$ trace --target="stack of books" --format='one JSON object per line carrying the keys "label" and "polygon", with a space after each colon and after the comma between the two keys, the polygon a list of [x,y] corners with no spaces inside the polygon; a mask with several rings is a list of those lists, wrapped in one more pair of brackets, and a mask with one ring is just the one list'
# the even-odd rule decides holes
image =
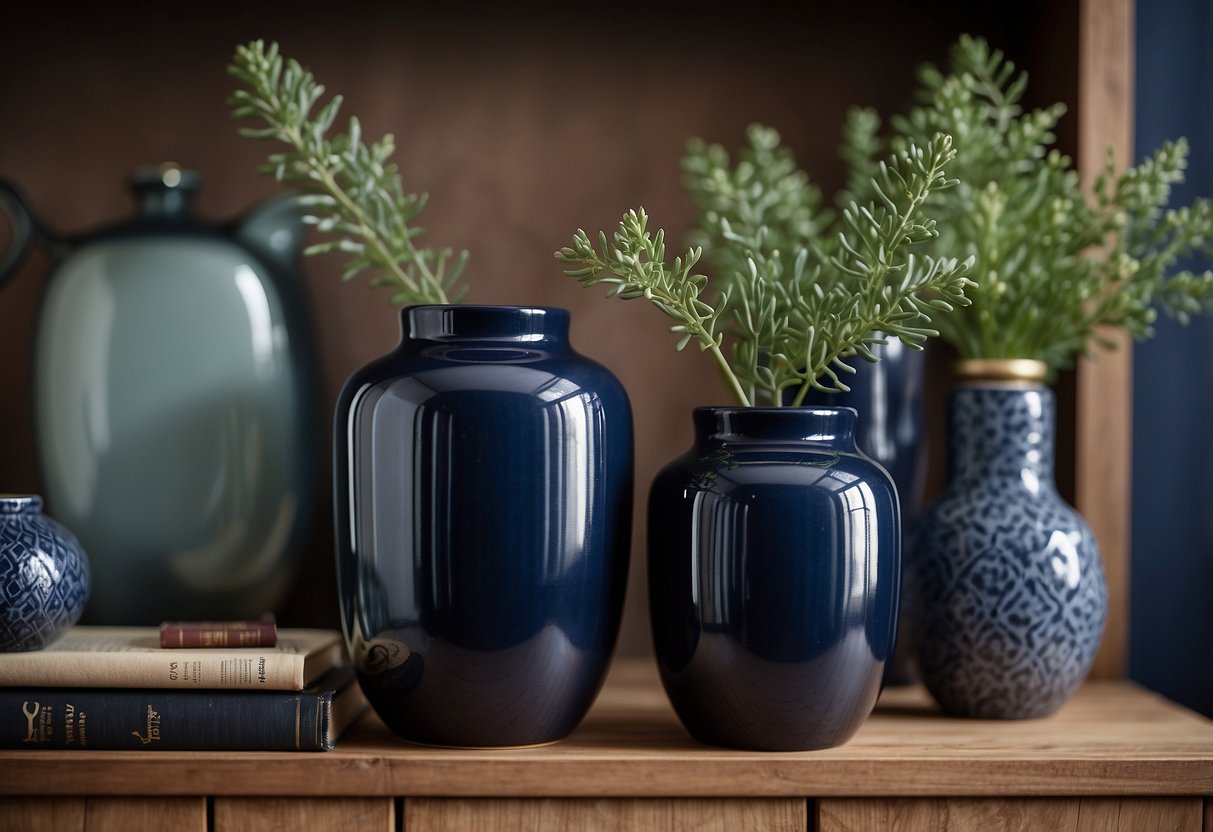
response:
{"label": "stack of books", "polygon": [[161,633],[155,628],[77,627],[44,651],[0,655],[0,748],[52,749],[231,750],[331,750],[340,734],[366,709],[366,702],[344,657],[340,636],[331,630],[281,629],[273,647],[161,647]]}

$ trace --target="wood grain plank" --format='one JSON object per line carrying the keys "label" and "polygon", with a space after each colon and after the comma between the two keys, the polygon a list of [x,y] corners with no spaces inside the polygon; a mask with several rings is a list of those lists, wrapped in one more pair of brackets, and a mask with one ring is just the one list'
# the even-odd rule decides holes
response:
{"label": "wood grain plank", "polygon": [[818,832],[1034,832],[1039,829],[1058,832],[1200,832],[1203,800],[1197,799],[1017,799],[944,799],[827,799],[819,802]]}
{"label": "wood grain plank", "polygon": [[655,799],[628,800],[624,799],[441,799],[411,798],[405,800],[405,831],[410,832],[524,832],[575,829],[584,832],[646,832],[651,829],[671,832],[805,832],[807,827],[807,803],[802,799],[699,799],[695,800]]}
{"label": "wood grain plank", "polygon": [[1076,830],[1080,808],[1077,800],[1051,800],[1029,799],[1005,800],[941,799],[844,800],[831,799],[819,801],[819,832],[1030,832],[1034,830]]}
{"label": "wood grain plank", "polygon": [[40,797],[36,798],[0,798],[0,832],[72,832],[85,830],[85,799],[61,797],[55,798]]}
{"label": "wood grain plank", "polygon": [[1199,799],[1190,800],[1172,799],[1155,800],[1135,799],[1116,801],[1116,826],[1110,827],[1117,832],[1201,832],[1203,821],[1203,801]]}
{"label": "wood grain plank", "polygon": [[1213,832],[1213,798],[1206,798],[1204,804],[1203,827],[1203,832]]}
{"label": "wood grain plank", "polygon": [[85,829],[89,832],[158,832],[171,829],[175,832],[207,832],[206,798],[199,797],[147,798],[92,797],[87,798],[85,812]]}
{"label": "wood grain plank", "polygon": [[0,794],[32,796],[49,794],[277,796],[574,797],[661,797],[1058,796],[1213,796],[1213,723],[1124,680],[1087,683],[1059,713],[1046,719],[1009,722],[953,719],[941,714],[922,689],[889,689],[854,739],[843,747],[814,752],[769,754],[715,748],[694,742],[674,717],[651,662],[619,660],[587,720],[568,740],[546,748],[496,751],[461,751],[417,747],[399,741],[375,716],[368,716],[331,752],[321,754],[232,752],[159,752],[152,754],[88,751],[0,751]]}
{"label": "wood grain plank", "polygon": [[[1122,332],[1108,334],[1118,348],[1100,351],[1095,360],[1079,360],[1076,379],[1076,507],[1089,523],[1101,550],[1108,587],[1109,606],[1107,626],[1092,672],[1094,678],[1115,678],[1125,676],[1128,642],[1131,481],[1131,412],[1132,358],[1131,341]],[[1078,125],[1079,129],[1078,171],[1087,189],[1104,168],[1108,146],[1112,146],[1117,167],[1123,170],[1132,160],[1133,76],[1133,0],[1082,0],[1080,16]]]}
{"label": "wood grain plank", "polygon": [[[395,801],[390,798],[241,798],[219,797],[214,800],[214,817],[213,832],[292,832],[303,829],[319,832],[395,832]],[[301,792],[307,787],[301,784]]]}

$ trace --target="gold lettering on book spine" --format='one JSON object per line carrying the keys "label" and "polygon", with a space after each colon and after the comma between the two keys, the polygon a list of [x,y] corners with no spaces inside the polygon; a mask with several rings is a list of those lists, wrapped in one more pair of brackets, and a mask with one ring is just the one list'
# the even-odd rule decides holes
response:
{"label": "gold lettering on book spine", "polygon": [[139,739],[144,746],[160,740],[160,715],[148,704],[147,711],[146,737],[137,731],[132,731],[131,734]]}
{"label": "gold lettering on book spine", "polygon": [[64,728],[65,736],[65,745],[71,745],[75,742],[76,736],[75,730],[76,724],[76,707],[72,704],[68,702],[65,706]]}
{"label": "gold lettering on book spine", "polygon": [[24,743],[36,743],[42,741],[37,731],[37,721],[40,711],[40,703],[36,701],[32,702],[28,701],[23,701],[22,712],[26,718],[28,725],[28,732],[26,737],[21,741]]}
{"label": "gold lettering on book spine", "polygon": [[26,720],[27,734],[21,743],[32,743],[36,744],[47,743],[53,741],[54,717],[54,706],[49,704],[44,706],[38,701],[25,700],[22,704],[21,711]]}

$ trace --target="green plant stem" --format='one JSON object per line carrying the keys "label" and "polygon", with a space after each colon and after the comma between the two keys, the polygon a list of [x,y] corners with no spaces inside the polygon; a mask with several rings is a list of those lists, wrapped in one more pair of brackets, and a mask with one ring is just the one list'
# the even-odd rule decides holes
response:
{"label": "green plant stem", "polygon": [[747,395],[724,355],[718,346],[713,346],[710,350],[716,362],[722,377],[739,403],[744,407],[753,406],[753,397]]}

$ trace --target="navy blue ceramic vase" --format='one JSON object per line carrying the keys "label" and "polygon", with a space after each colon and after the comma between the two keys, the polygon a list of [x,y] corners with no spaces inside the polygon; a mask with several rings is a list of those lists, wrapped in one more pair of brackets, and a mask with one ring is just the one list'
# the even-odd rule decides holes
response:
{"label": "navy blue ceramic vase", "polygon": [[885,471],[856,448],[856,412],[848,408],[720,408],[698,408],[694,414],[696,441],[689,452],[661,470],[653,484],[649,504],[649,571],[650,607],[656,653],[665,689],[682,723],[695,738],[711,744],[757,750],[810,750],[846,743],[874,707],[894,637],[900,566],[899,508],[895,486]]}
{"label": "navy blue ceramic vase", "polygon": [[944,491],[922,516],[907,564],[907,579],[916,598],[912,622],[921,678],[946,713],[979,718],[1021,718],[1045,716],[1057,710],[1082,683],[1096,655],[1107,613],[1106,587],[1098,549],[1087,523],[1058,495],[1054,483],[1054,397],[1047,387],[1026,379],[966,382],[951,393],[948,409],[949,474]]}
{"label": "navy blue ceramic vase", "polygon": [[607,370],[573,351],[568,341],[568,312],[549,308],[420,305],[402,312],[403,336],[397,350],[354,373],[343,390],[336,413],[335,499],[338,572],[344,630],[362,687],[379,715],[399,736],[414,742],[457,747],[506,747],[554,742],[570,733],[586,713],[603,681],[620,622],[629,554],[633,473],[631,412],[624,389]]}
{"label": "navy blue ceramic vase", "polygon": [[62,526],[41,513],[41,497],[28,495],[0,495],[0,653],[39,650],[55,641],[80,618],[90,593],[90,572],[88,559],[74,536]]}

